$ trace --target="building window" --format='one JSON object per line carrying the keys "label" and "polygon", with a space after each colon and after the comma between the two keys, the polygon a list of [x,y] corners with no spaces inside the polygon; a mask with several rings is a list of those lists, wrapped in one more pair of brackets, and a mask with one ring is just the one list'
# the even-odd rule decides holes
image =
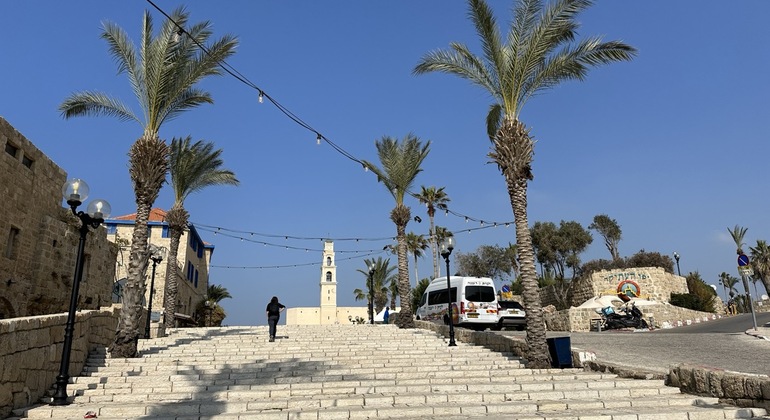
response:
{"label": "building window", "polygon": [[197,269],[196,268],[194,275],[194,287],[197,288],[198,286],[198,281],[199,273]]}
{"label": "building window", "polygon": [[198,249],[197,254],[198,258],[202,258],[203,256],[203,252],[204,248],[201,244]]}
{"label": "building window", "polygon": [[162,230],[161,237],[164,238],[169,238],[169,226],[165,225],[162,226]]}
{"label": "building window", "polygon": [[331,266],[332,261],[331,258],[332,257],[327,257],[327,266]]}
{"label": "building window", "polygon": [[18,237],[20,233],[20,229],[11,226],[7,239],[5,253],[5,257],[9,259],[16,259],[16,253],[18,241]]}
{"label": "building window", "polygon": [[115,224],[106,224],[107,235],[108,234],[116,234],[117,232],[117,225]]}
{"label": "building window", "polygon": [[28,168],[32,169],[31,168],[34,161],[27,156],[26,155],[22,156],[22,164]]}
{"label": "building window", "polygon": [[332,280],[332,274],[330,271],[326,273],[326,280],[327,282],[331,282]]}
{"label": "building window", "polygon": [[7,153],[15,158],[16,157],[19,150],[20,149],[9,142],[7,142],[5,148],[6,153]]}

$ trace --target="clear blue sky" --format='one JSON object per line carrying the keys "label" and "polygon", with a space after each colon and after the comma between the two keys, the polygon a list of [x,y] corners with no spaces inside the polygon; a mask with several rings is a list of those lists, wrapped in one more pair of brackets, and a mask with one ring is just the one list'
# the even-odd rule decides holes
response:
{"label": "clear blue sky", "polygon": [[[529,188],[529,221],[576,220],[586,227],[597,213],[615,218],[623,230],[620,252],[625,257],[641,250],[680,254],[682,272],[698,271],[712,285],[723,270],[737,277],[735,247],[726,229],[737,224],[747,227],[747,245],[770,238],[767,185],[770,38],[766,29],[770,3],[756,0],[737,2],[686,0],[674,2],[602,1],[581,16],[581,34],[623,40],[640,50],[637,59],[593,70],[584,83],[569,82],[529,101],[521,117],[537,140],[533,180]],[[483,91],[458,78],[437,74],[415,77],[410,72],[424,53],[458,40],[480,54],[465,2],[440,0],[402,1],[190,2],[191,22],[212,20],[216,34],[232,33],[240,39],[238,51],[229,63],[272,97],[356,158],[378,162],[373,141],[385,135],[401,138],[410,132],[433,144],[415,186],[445,186],[454,211],[480,220],[506,222],[513,218],[503,178],[486,157],[489,146],[483,121],[491,100]],[[190,197],[186,203],[194,223],[240,231],[299,237],[379,238],[396,236],[389,215],[394,200],[374,176],[281,114],[272,104],[257,102],[257,93],[228,75],[208,80],[202,85],[217,102],[191,111],[163,127],[161,137],[187,136],[214,141],[241,182],[241,187],[215,187]],[[91,89],[109,92],[137,109],[125,75],[116,75],[116,67],[99,35],[102,20],[114,21],[137,39],[143,11],[149,9],[159,27],[164,17],[144,1],[31,1],[1,3],[0,114],[71,175],[90,182],[92,197],[110,200],[114,215],[134,213],[135,206],[126,164],[129,145],[141,135],[141,126],[104,117],[64,120],[56,108],[73,91]],[[235,238],[200,229],[204,240],[215,245],[210,280],[227,288],[234,298],[223,301],[229,325],[265,324],[263,309],[270,297],[277,294],[287,306],[318,306],[322,241],[289,240],[234,233]],[[387,240],[336,241],[340,306],[365,305],[354,300],[352,290],[364,287],[363,254],[391,243]],[[457,232],[457,252],[473,252],[479,245],[515,242],[513,226],[459,232],[480,225],[440,214],[436,223]],[[425,207],[410,199],[407,203],[424,222],[408,224],[407,231],[428,233]],[[582,261],[610,256],[597,235]],[[500,24],[509,22],[512,1],[493,2]],[[173,199],[166,186],[155,206],[168,209]],[[425,258],[418,263],[421,278],[431,275],[431,262]],[[169,12],[182,3],[158,0],[157,5]],[[265,246],[238,237],[280,245]]]}

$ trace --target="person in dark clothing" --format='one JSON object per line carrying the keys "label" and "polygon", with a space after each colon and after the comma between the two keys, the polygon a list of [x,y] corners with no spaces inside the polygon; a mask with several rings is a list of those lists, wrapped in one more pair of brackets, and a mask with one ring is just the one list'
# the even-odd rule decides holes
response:
{"label": "person in dark clothing", "polygon": [[278,322],[280,318],[280,313],[285,310],[285,306],[279,302],[277,297],[273,296],[270,302],[266,308],[266,315],[268,319],[269,329],[269,342],[274,342],[276,333],[276,327]]}

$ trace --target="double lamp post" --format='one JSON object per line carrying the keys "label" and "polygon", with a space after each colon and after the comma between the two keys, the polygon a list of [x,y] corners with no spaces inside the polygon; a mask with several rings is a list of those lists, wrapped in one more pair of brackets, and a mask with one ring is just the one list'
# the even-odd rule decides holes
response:
{"label": "double lamp post", "polygon": [[447,288],[446,293],[447,299],[449,334],[449,342],[448,346],[456,346],[454,331],[454,326],[452,308],[452,304],[454,300],[451,295],[450,270],[450,260],[449,258],[454,248],[455,244],[454,238],[450,236],[444,239],[439,246],[439,251],[441,255],[445,260],[446,264],[447,278]]}
{"label": "double lamp post", "polygon": [[67,398],[67,386],[69,378],[68,372],[69,368],[80,283],[82,279],[84,260],[83,256],[86,238],[89,228],[98,228],[110,214],[111,208],[108,202],[100,199],[91,201],[87,207],[86,212],[76,210],[88,198],[89,190],[87,183],[80,179],[70,179],[62,188],[63,195],[72,212],[81,221],[80,233],[76,257],[75,269],[68,315],[65,326],[63,347],[59,373],[56,378],[55,390],[51,405],[69,405]]}
{"label": "double lamp post", "polygon": [[149,245],[150,251],[150,259],[153,263],[152,268],[149,297],[145,329],[145,338],[150,339],[150,329],[152,313],[152,307],[154,291],[154,284],[156,269],[156,265],[163,261],[166,257],[167,249],[166,247],[158,246],[151,244]]}

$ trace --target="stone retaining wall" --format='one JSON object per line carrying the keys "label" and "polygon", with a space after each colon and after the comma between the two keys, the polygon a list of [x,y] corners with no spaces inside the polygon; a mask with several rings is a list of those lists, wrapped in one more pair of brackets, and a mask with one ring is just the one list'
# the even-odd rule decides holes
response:
{"label": "stone retaining wall", "polygon": [[[594,354],[589,352],[580,352],[572,350],[573,367],[583,368],[586,370],[608,372],[616,374],[621,377],[640,379],[665,379],[667,385],[680,388],[682,392],[690,394],[716,397],[725,403],[741,407],[753,407],[770,409],[770,378],[766,376],[736,373],[683,365],[677,365],[670,370],[669,374],[664,376],[658,373],[645,370],[614,365],[597,361]],[[521,358],[526,362],[528,347],[524,338],[520,336],[505,336],[492,332],[481,332],[455,327],[455,340],[478,345],[500,352],[509,352]],[[432,331],[445,337],[449,337],[449,330],[447,326],[425,321],[415,321],[415,327]]]}
{"label": "stone retaining wall", "polygon": [[[679,326],[709,321],[723,316],[711,313],[701,312],[675,306],[668,303],[657,302],[653,304],[636,306],[641,310],[646,321],[653,323],[655,328]],[[569,309],[556,312],[544,313],[546,323],[548,331],[591,331],[593,320],[599,319],[600,315],[595,312],[595,308],[582,308],[574,307]]]}
{"label": "stone retaining wall", "polygon": [[[0,320],[0,418],[6,418],[13,409],[29,406],[35,403],[51,389],[59,372],[67,313],[26,317]],[[81,373],[89,352],[99,347],[107,347],[113,342],[118,321],[119,305],[95,310],[86,310],[77,312],[72,345],[69,374],[73,376]]]}

